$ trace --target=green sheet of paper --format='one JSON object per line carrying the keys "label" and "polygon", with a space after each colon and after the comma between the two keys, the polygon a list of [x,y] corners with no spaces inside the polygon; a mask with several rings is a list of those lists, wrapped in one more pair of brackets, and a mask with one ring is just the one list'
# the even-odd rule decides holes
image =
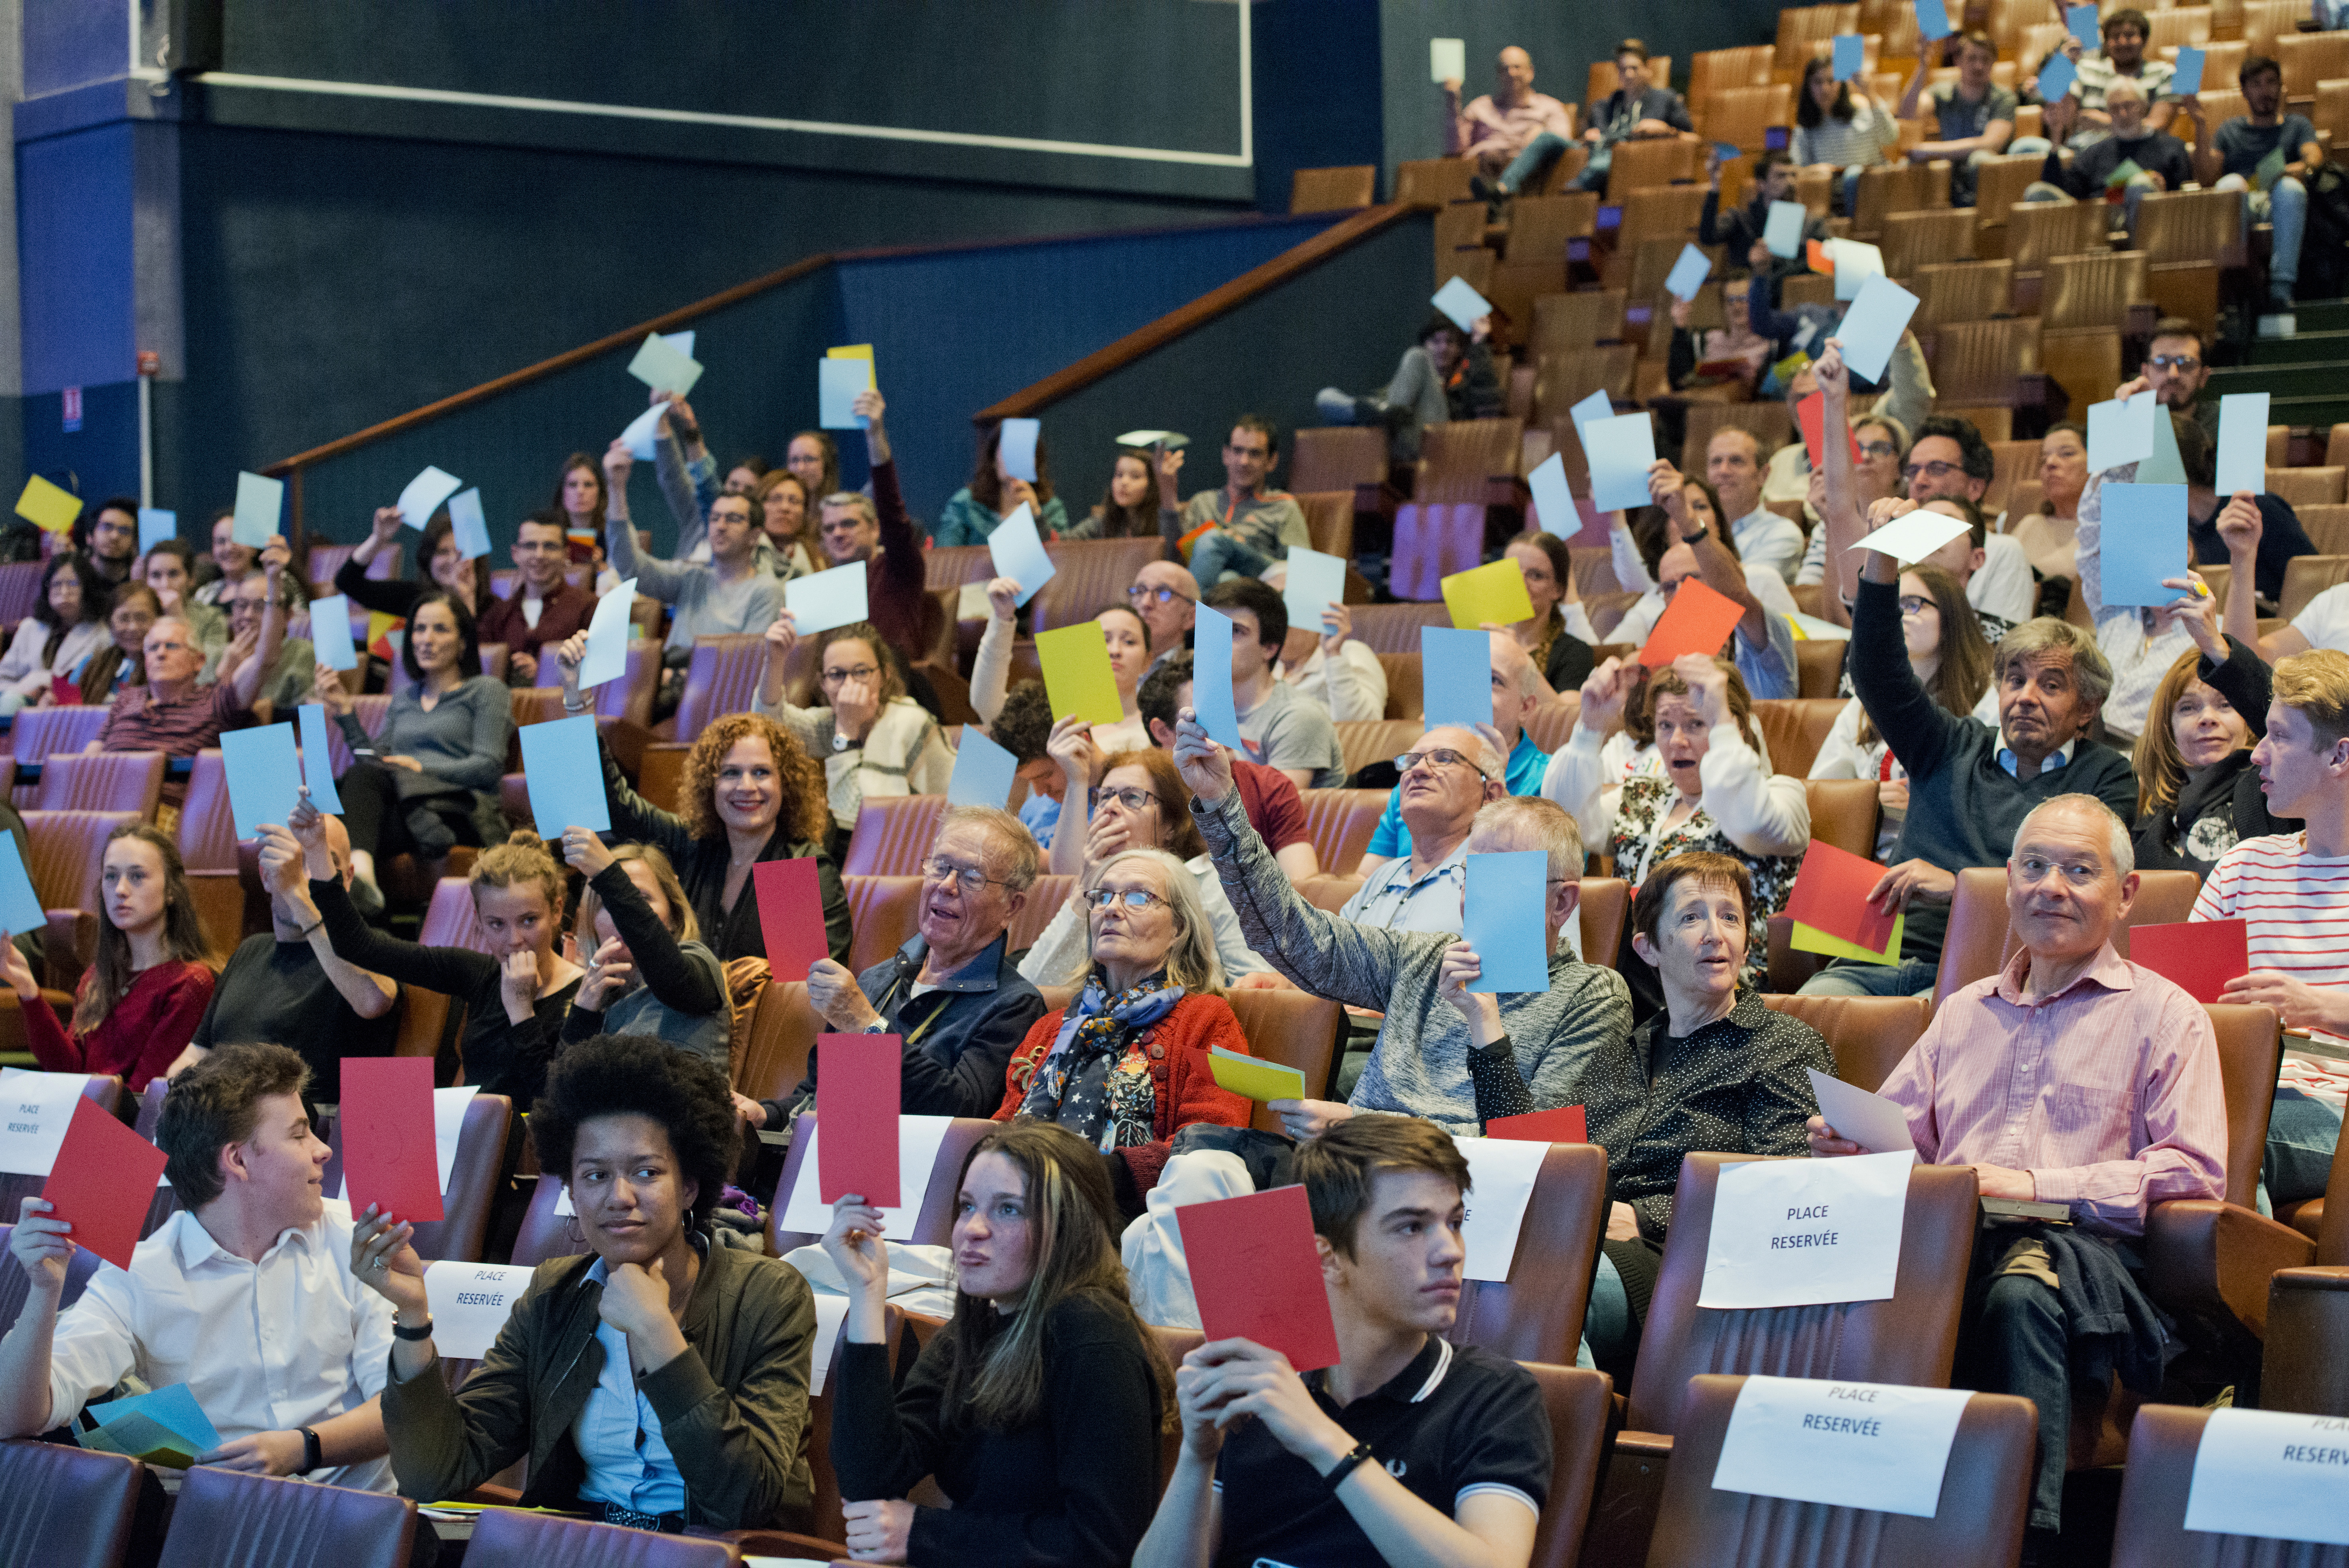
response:
{"label": "green sheet of paper", "polygon": [[1259,1102],[1305,1098],[1304,1075],[1297,1069],[1219,1047],[1210,1048],[1211,1071],[1219,1086]]}
{"label": "green sheet of paper", "polygon": [[2282,176],[2288,161],[2283,147],[2280,144],[2255,164],[2254,178],[2256,185],[2262,191],[2269,191]]}
{"label": "green sheet of paper", "polygon": [[2126,159],[2107,176],[2106,184],[2107,189],[2124,185],[2130,180],[2144,172],[2134,159]]}
{"label": "green sheet of paper", "polygon": [[[2187,480],[2168,409],[2157,409],[2153,421],[2153,452],[2138,464],[2134,483],[2139,484],[2185,484]],[[2263,429],[2261,434],[2263,459],[2265,436]]]}
{"label": "green sheet of paper", "polygon": [[1795,950],[1889,966],[1899,964],[1905,923],[1905,914],[1896,916],[1887,947],[1883,950],[1872,951],[1798,921],[1793,922],[1790,944]]}

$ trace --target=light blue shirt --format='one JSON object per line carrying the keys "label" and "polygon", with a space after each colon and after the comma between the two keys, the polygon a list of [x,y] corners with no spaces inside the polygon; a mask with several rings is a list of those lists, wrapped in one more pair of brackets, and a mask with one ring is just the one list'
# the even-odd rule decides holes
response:
{"label": "light blue shirt", "polygon": [[[2077,742],[2068,742],[2056,752],[2043,761],[2040,769],[2042,773],[2051,772],[2067,765]],[[1996,759],[2000,766],[2012,776],[2019,777],[2017,755],[2009,748],[2002,744],[1996,752]]]}
{"label": "light blue shirt", "polygon": [[[688,1494],[680,1472],[662,1435],[659,1417],[636,1385],[626,1334],[608,1323],[599,1322],[595,1335],[605,1357],[598,1381],[574,1425],[572,1437],[587,1469],[580,1495],[648,1514],[683,1512]],[[599,1257],[584,1276],[600,1286],[608,1278],[605,1262]]]}
{"label": "light blue shirt", "polygon": [[1462,931],[1467,842],[1465,836],[1453,852],[1423,877],[1413,877],[1412,856],[1404,853],[1383,865],[1343,904],[1339,918],[1374,928],[1402,931],[1458,933]]}

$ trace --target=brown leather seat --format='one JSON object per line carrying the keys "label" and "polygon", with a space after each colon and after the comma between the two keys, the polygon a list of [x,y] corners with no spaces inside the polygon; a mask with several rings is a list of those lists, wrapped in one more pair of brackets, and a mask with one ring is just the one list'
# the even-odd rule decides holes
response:
{"label": "brown leather seat", "polygon": [[1624,933],[1628,926],[1632,890],[1629,882],[1621,877],[1582,877],[1578,911],[1584,961],[1601,967],[1611,967],[1620,950]]}
{"label": "brown leather seat", "polygon": [[[1416,718],[1402,720],[1344,721],[1335,724],[1349,777],[1372,763],[1388,762],[1410,749],[1423,732],[1424,725]],[[1350,874],[1353,866],[1336,867],[1324,862],[1324,870],[1335,874]]]}
{"label": "brown leather seat", "polygon": [[266,897],[249,899],[240,877],[237,847],[222,753],[215,748],[196,753],[177,826],[177,841],[193,900],[215,961],[223,964],[243,937],[267,927]]}
{"label": "brown leather seat", "polygon": [[1093,618],[1106,609],[1126,605],[1126,591],[1144,566],[1164,556],[1165,542],[1154,535],[1137,538],[1055,541],[1045,545],[1056,571],[1030,600],[1031,627],[1035,633],[1062,628]]}
{"label": "brown leather seat", "polygon": [[1845,640],[1812,638],[1796,641],[1798,697],[1804,700],[1825,701],[1834,699],[1842,670],[1846,650]]}
{"label": "brown leather seat", "polygon": [[945,795],[910,795],[864,801],[841,867],[843,876],[918,876],[921,861],[926,857],[947,804]]}
{"label": "brown leather seat", "polygon": [[125,1561],[144,1467],[125,1456],[21,1439],[0,1442],[0,1495],[11,1500],[0,1512],[0,1563],[52,1568],[112,1568]]}
{"label": "brown leather seat", "polygon": [[1846,703],[1841,699],[1787,699],[1757,701],[1753,704],[1755,721],[1769,755],[1773,772],[1806,778]]}
{"label": "brown leather seat", "polygon": [[1923,998],[1909,996],[1881,997],[1785,994],[1768,994],[1762,1000],[1774,1011],[1802,1020],[1826,1039],[1836,1061],[1838,1078],[1874,1094],[1914,1045],[1930,1021],[1930,1007]]}
{"label": "brown leather seat", "polygon": [[1880,809],[1878,781],[1871,779],[1805,779],[1811,825],[1811,837],[1865,858],[1873,859]]}
{"label": "brown leather seat", "polygon": [[1300,792],[1308,834],[1323,871],[1339,874],[1350,873],[1367,849],[1373,832],[1391,795],[1387,790],[1309,789]]}
{"label": "brown leather seat", "polygon": [[2188,1531],[2185,1520],[2199,1448],[2211,1411],[2203,1408],[2148,1405],[2137,1411],[2128,1447],[2129,1458],[2124,1477],[2111,1559],[2112,1568],[2220,1568],[2221,1564],[2290,1563],[2295,1568],[2349,1568],[2349,1547],[2301,1543],[2263,1547],[2249,1538]]}
{"label": "brown leather seat", "polygon": [[2337,1144],[2324,1198],[2302,1208],[2318,1210],[2313,1265],[2281,1270],[2271,1280],[2260,1402],[2263,1407],[2349,1417],[2349,1137]]}
{"label": "brown leather seat", "polygon": [[1416,650],[1407,653],[1379,653],[1375,655],[1381,665],[1387,682],[1387,700],[1381,717],[1394,720],[1421,721],[1423,717],[1423,674],[1421,654]]}
{"label": "brown leather seat", "polygon": [[[911,1244],[945,1245],[949,1241],[960,1176],[970,1150],[999,1124],[988,1119],[953,1117],[939,1147],[911,1234],[900,1239]],[[795,1136],[777,1188],[777,1199],[770,1214],[768,1237],[771,1252],[780,1255],[819,1240],[819,1235],[783,1231],[781,1222],[811,1139]],[[801,1117],[800,1128],[813,1127],[815,1113],[812,1108]]]}
{"label": "brown leather seat", "polygon": [[1049,874],[1040,876],[1028,891],[1026,901],[1008,929],[1007,953],[1019,953],[1031,947],[1070,896],[1077,878],[1071,875]]}
{"label": "brown leather seat", "polygon": [[1291,434],[1288,482],[1294,493],[1351,491],[1359,484],[1381,484],[1386,477],[1389,459],[1385,432],[1370,427],[1344,427],[1299,429]]}
{"label": "brown leather seat", "polygon": [[1448,627],[1452,624],[1448,608],[1438,597],[1430,602],[1405,602],[1352,607],[1350,612],[1355,637],[1378,653],[1415,654],[1421,652],[1421,628],[1427,626]]}
{"label": "brown leather seat", "polygon": [[332,1563],[336,1568],[406,1568],[412,1551],[417,1518],[415,1503],[397,1496],[198,1466],[188,1470],[173,1511],[158,1568],[275,1568],[290,1563]]}
{"label": "brown leather seat", "polygon": [[1535,1179],[1506,1281],[1464,1281],[1456,1320],[1447,1338],[1519,1360],[1571,1366],[1575,1360],[1607,1210],[1607,1155],[1601,1147],[1587,1144],[1550,1144]]}
{"label": "brown leather seat", "polygon": [[1520,1364],[1538,1383],[1550,1428],[1553,1450],[1552,1475],[1528,1562],[1529,1568],[1568,1568],[1578,1559],[1607,1436],[1612,1384],[1605,1373],[1519,1358]]}
{"label": "brown leather seat", "polygon": [[25,708],[16,715],[11,732],[12,750],[20,769],[42,763],[52,753],[79,753],[91,742],[98,740],[111,710],[99,706],[71,705],[46,708]]}
{"label": "brown leather seat", "polygon": [[[1685,1157],[1677,1187],[1672,1221],[1643,1330],[1623,1428],[1617,1439],[1593,1532],[1594,1560],[1624,1563],[1643,1560],[1661,1504],[1665,1475],[1688,1417],[1691,1379],[1698,1373],[1767,1370],[1776,1376],[1847,1378],[1937,1387],[1949,1386],[1976,1220],[1978,1183],[1971,1168],[1918,1167],[1910,1174],[1893,1297],[1887,1300],[1754,1311],[1698,1309],[1720,1169],[1749,1157],[1693,1152]],[[1711,1466],[1702,1464],[1693,1479],[1710,1482]]]}
{"label": "brown leather seat", "polygon": [[[13,1225],[21,1214],[23,1198],[40,1196],[47,1179],[47,1176],[0,1171],[0,1220]],[[80,1096],[111,1115],[118,1115],[124,1087],[122,1079],[109,1075],[92,1075],[88,1077]],[[15,1276],[21,1282],[21,1271],[11,1268],[0,1272]],[[17,1300],[22,1301],[21,1285]]]}
{"label": "brown leather seat", "polygon": [[140,815],[129,811],[29,811],[23,812],[28,847],[26,871],[47,916],[45,953],[47,985],[72,993],[88,964],[95,960],[102,862],[106,842],[115,828],[138,823]]}
{"label": "brown leather seat", "polygon": [[41,809],[130,812],[151,822],[160,799],[166,760],[161,752],[123,752],[52,755],[44,764],[35,804]]}
{"label": "brown leather seat", "polygon": [[1935,1516],[1929,1518],[1786,1500],[1715,1489],[1713,1479],[1744,1376],[1704,1375],[1692,1378],[1686,1399],[1685,1418],[1648,1562],[1650,1568],[1685,1568],[1732,1562],[1798,1563],[1818,1568],[1879,1563],[1932,1564],[1934,1568],[2005,1568],[2015,1562],[2022,1542],[2037,1448],[2036,1417],[2029,1400],[2009,1396],[1975,1393],[1967,1402],[1951,1445]]}
{"label": "brown leather seat", "polygon": [[857,974],[895,952],[916,931],[923,878],[916,875],[900,876],[847,876],[843,877],[854,931],[849,968]]}
{"label": "brown leather seat", "polygon": [[588,1250],[575,1225],[575,1217],[556,1212],[564,1182],[554,1173],[542,1172],[535,1183],[529,1205],[511,1251],[510,1262],[517,1266],[534,1266],[550,1259],[577,1255]]}
{"label": "brown leather seat", "polygon": [[816,1035],[825,1027],[808,1002],[804,981],[771,981],[760,995],[750,1020],[749,1041],[733,1085],[750,1098],[777,1098],[787,1095],[802,1080]]}
{"label": "brown leather seat", "polygon": [[[2006,907],[2005,873],[2002,867],[1964,867],[1958,874],[1933,1000],[1937,1008],[1960,988],[1997,973],[2013,952]],[[2200,879],[2189,871],[2140,871],[2140,888],[2135,903],[2113,934],[2114,946],[2122,958],[2128,955],[2127,931],[2135,924],[2180,923],[2188,919],[2200,888]]]}
{"label": "brown leather seat", "polygon": [[510,1509],[493,1509],[481,1513],[465,1552],[465,1562],[478,1568],[513,1568],[559,1563],[566,1568],[724,1568],[740,1561],[738,1551],[730,1542],[713,1538],[665,1534]]}
{"label": "brown leather seat", "polygon": [[[1226,996],[1242,1027],[1250,1054],[1299,1070],[1303,1075],[1309,1098],[1326,1095],[1343,1016],[1341,1005],[1299,990],[1237,990]],[[1264,1131],[1280,1131],[1280,1120],[1261,1102],[1255,1107],[1254,1125]]]}
{"label": "brown leather seat", "polygon": [[[512,1114],[512,1101],[507,1096],[482,1093],[475,1095],[467,1106],[443,1200],[443,1220],[416,1223],[412,1243],[421,1258],[430,1261],[481,1262],[492,1204],[501,1183],[504,1150]],[[332,1154],[324,1176],[325,1189],[329,1194],[342,1190],[342,1154],[338,1117],[328,1137]]]}

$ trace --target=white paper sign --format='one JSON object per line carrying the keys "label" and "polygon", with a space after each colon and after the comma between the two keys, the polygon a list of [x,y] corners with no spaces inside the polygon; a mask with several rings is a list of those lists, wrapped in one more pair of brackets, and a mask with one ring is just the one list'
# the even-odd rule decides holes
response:
{"label": "white paper sign", "polygon": [[1473,331],[1476,321],[1492,314],[1492,305],[1464,279],[1455,275],[1446,281],[1431,298],[1431,305],[1465,331]]}
{"label": "white paper sign", "polygon": [[1919,562],[1971,528],[1966,519],[1923,507],[1898,517],[1853,544],[1849,548],[1877,550],[1904,563]]}
{"label": "white paper sign", "polygon": [[[884,1241],[911,1240],[950,1116],[901,1116],[899,1137],[900,1205],[882,1209]],[[819,1198],[817,1139],[821,1130],[814,1116],[802,1116],[794,1137],[809,1140],[779,1230],[820,1235],[830,1229],[833,1207]]]}
{"label": "white paper sign", "polygon": [[1549,1144],[1527,1140],[1455,1137],[1455,1145],[1470,1168],[1472,1181],[1463,1230],[1464,1279],[1501,1282],[1506,1281],[1533,1188]]}
{"label": "white paper sign", "polygon": [[1717,1490],[1929,1518],[1936,1515],[1948,1456],[1971,1393],[1899,1386],[1748,1376],[1734,1407],[1711,1485]]}
{"label": "white paper sign", "polygon": [[485,1356],[536,1271],[530,1265],[504,1266],[437,1260],[427,1264],[425,1276],[436,1351],[446,1357],[478,1360]]}
{"label": "white paper sign", "polygon": [[1844,1139],[1859,1144],[1872,1153],[1893,1153],[1915,1150],[1903,1109],[1894,1102],[1811,1069],[1807,1069],[1823,1119]]}
{"label": "white paper sign", "polygon": [[811,1398],[823,1392],[829,1366],[843,1332],[845,1316],[851,1303],[849,1296],[815,1291],[812,1295],[817,1322],[812,1345],[808,1390]]}
{"label": "white paper sign", "polygon": [[619,438],[636,462],[655,462],[657,424],[667,410],[667,405],[664,401],[651,404],[626,428]]}
{"label": "white paper sign", "polygon": [[1562,538],[1571,538],[1580,533],[1583,522],[1572,500],[1561,454],[1554,452],[1529,473],[1528,480],[1535,514],[1543,531]]}
{"label": "white paper sign", "polygon": [[1894,1292],[1912,1151],[1826,1159],[1754,1160],[1728,1165],[1720,1171],[1699,1306],[1710,1309],[1755,1309],[1889,1299]]}
{"label": "white paper sign", "polygon": [[1439,84],[1448,81],[1462,81],[1464,78],[1464,39],[1434,37],[1430,39],[1432,80]]}
{"label": "white paper sign", "polygon": [[2198,1448],[2184,1520],[2186,1530],[2349,1546],[2349,1418],[2226,1407],[2210,1412]]}
{"label": "white paper sign", "polygon": [[1854,240],[1832,239],[1826,244],[1834,267],[1834,290],[1836,300],[1848,302],[1856,299],[1862,286],[1869,277],[1886,275],[1881,250],[1874,244]]}
{"label": "white paper sign", "polygon": [[[0,1172],[45,1177],[50,1174],[75,1108],[88,1082],[88,1075],[35,1072],[10,1068],[0,1072]],[[17,1214],[0,1215],[0,1223],[15,1223]]]}
{"label": "white paper sign", "polygon": [[2109,400],[2091,405],[2088,410],[2088,469],[2092,474],[2150,458],[2154,446],[2153,424],[2158,404],[2155,394],[2150,389],[2139,392],[2126,401]]}
{"label": "white paper sign", "polygon": [[796,634],[806,636],[865,620],[868,609],[866,563],[861,560],[789,581],[783,585],[787,608],[792,612]]}

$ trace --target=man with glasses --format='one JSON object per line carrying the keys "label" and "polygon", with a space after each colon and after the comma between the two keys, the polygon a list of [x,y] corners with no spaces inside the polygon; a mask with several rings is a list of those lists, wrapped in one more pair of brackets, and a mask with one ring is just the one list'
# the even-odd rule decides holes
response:
{"label": "man with glasses", "polygon": [[85,751],[161,751],[168,755],[190,757],[217,744],[221,731],[245,723],[266,672],[277,666],[286,617],[277,587],[291,556],[284,537],[277,536],[262,551],[263,608],[252,651],[228,677],[207,688],[197,680],[206,658],[194,629],[183,618],[164,616],[152,622],[142,645],[147,684],[126,687],[118,693],[102,730]]}
{"label": "man with glasses", "polygon": [[[2163,131],[2178,109],[2177,100],[2168,94],[2176,68],[2171,62],[2145,56],[2151,24],[2144,12],[2128,6],[2105,15],[2101,26],[2102,48],[2085,51],[2078,39],[2067,35],[2058,48],[2075,62],[2077,84],[2067,97],[2078,99],[2077,126],[2064,144],[2077,152],[2111,135],[2116,122],[2108,100],[2114,88],[2124,80],[2138,90],[2148,108],[2144,123],[2149,130]],[[2033,140],[2031,145],[2015,144],[2016,151],[2045,152],[2048,149]],[[2064,133],[2051,126],[2047,135],[2060,140]],[[2060,19],[2064,0],[2056,0],[2056,16]]]}
{"label": "man with glasses", "polygon": [[[1505,795],[1541,794],[1549,758],[1523,729],[1537,704],[1536,670],[1526,651],[1509,632],[1491,632],[1491,686],[1494,714],[1492,741],[1479,737],[1479,745],[1489,745],[1506,760],[1492,775]],[[1374,879],[1394,857],[1411,857],[1418,836],[1403,809],[1402,784],[1400,780],[1353,874]],[[1399,773],[1409,773],[1404,761],[1431,743],[1426,741],[1395,763]]]}
{"label": "man with glasses", "polygon": [[[234,681],[246,662],[256,658],[264,615],[274,597],[283,618],[289,618],[296,607],[297,583],[290,572],[273,575],[264,572],[250,575],[225,594],[222,604],[229,611],[228,640],[213,656],[213,666],[202,679],[207,681]],[[315,697],[316,658],[311,639],[285,637],[274,662],[264,667],[250,705],[256,722],[266,725],[280,716],[291,717],[293,708]]]}
{"label": "man with glasses", "polygon": [[596,602],[591,592],[569,583],[566,524],[563,513],[544,510],[523,518],[509,554],[521,576],[512,594],[486,606],[478,624],[482,643],[503,643],[509,650],[509,685],[526,687],[537,684],[540,650],[546,644],[559,645],[589,625]]}
{"label": "man with glasses", "polygon": [[696,639],[702,637],[765,632],[783,607],[782,584],[760,566],[757,554],[765,535],[749,497],[721,494],[712,501],[708,514],[709,564],[662,559],[639,552],[626,494],[634,459],[625,443],[616,439],[603,458],[608,493],[606,547],[611,566],[621,580],[636,579],[636,592],[671,606],[671,622],[663,654],[664,675],[653,711],[656,721],[677,710]]}
{"label": "man with glasses", "polygon": [[[808,974],[808,1001],[831,1032],[896,1034],[903,1045],[900,1109],[905,1115],[990,1117],[1002,1102],[1010,1054],[1046,1009],[1043,996],[1007,961],[1008,929],[1024,907],[1041,867],[1037,844],[1017,819],[999,808],[960,806],[946,811],[924,862],[916,933],[895,953],[856,976],[829,958],[813,964]],[[815,1101],[820,1047],[799,1085],[782,1099],[736,1103],[755,1126],[780,1127]]]}
{"label": "man with glasses", "polygon": [[111,587],[129,580],[138,555],[138,503],[130,497],[115,496],[85,512],[72,528],[73,543]]}
{"label": "man with glasses", "polygon": [[1237,421],[1222,451],[1227,483],[1223,488],[1194,495],[1179,515],[1180,539],[1191,542],[1190,566],[1198,584],[1210,590],[1227,576],[1251,578],[1285,576],[1286,548],[1291,545],[1309,546],[1311,541],[1301,508],[1290,493],[1265,488],[1278,457],[1278,433],[1270,421],[1249,413]]}
{"label": "man with glasses", "polygon": [[1194,574],[1178,563],[1162,560],[1148,563],[1136,575],[1134,582],[1126,591],[1126,601],[1148,628],[1154,656],[1151,668],[1189,647],[1201,590]]}
{"label": "man with glasses", "polygon": [[[2002,533],[1991,533],[1979,520],[1979,505],[1995,472],[1995,453],[1970,420],[1938,414],[1920,422],[1901,471],[1908,498],[1920,505],[1938,500],[1963,503],[1974,524],[1965,545],[1953,544],[1927,561],[1951,572],[1963,587],[1982,625],[1986,639],[1994,645],[2009,628],[2031,618],[2036,607],[2036,586],[2027,555],[2018,541]],[[1831,406],[1826,416],[1832,429],[1836,418]],[[1823,391],[1829,377],[1822,372]]]}
{"label": "man with glasses", "polygon": [[2158,320],[2138,376],[2116,389],[2113,396],[2123,400],[2145,389],[2154,390],[2158,402],[2165,408],[2191,417],[2215,446],[2218,437],[2220,407],[2217,400],[2201,400],[2200,396],[2210,373],[2199,328],[2183,318],[2167,317]]}

